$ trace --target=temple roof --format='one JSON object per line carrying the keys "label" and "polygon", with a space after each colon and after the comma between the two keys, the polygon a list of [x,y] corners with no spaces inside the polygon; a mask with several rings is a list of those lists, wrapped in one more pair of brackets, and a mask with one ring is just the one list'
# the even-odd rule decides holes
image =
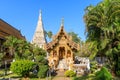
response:
{"label": "temple roof", "polygon": [[5,37],[11,35],[16,37],[20,39],[25,39],[24,35],[23,37],[21,33],[21,32],[6,22],[1,19],[0,20],[0,38],[5,39]]}
{"label": "temple roof", "polygon": [[46,44],[45,47],[45,48],[47,51],[53,49],[54,45],[55,47],[57,43],[58,45],[59,40],[58,40],[61,35],[65,35],[64,36],[67,40],[67,45],[72,49],[78,50],[79,49],[79,45],[76,43],[72,41],[72,37],[66,33],[65,29],[64,31],[64,26],[63,21],[61,25],[61,26],[57,34],[53,36],[52,41]]}

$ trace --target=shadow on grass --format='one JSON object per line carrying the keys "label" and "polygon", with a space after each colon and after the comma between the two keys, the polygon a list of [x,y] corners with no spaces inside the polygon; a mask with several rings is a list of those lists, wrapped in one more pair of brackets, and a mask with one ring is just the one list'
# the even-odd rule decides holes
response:
{"label": "shadow on grass", "polygon": [[83,76],[75,77],[71,80],[94,80],[95,76],[93,75],[85,75]]}
{"label": "shadow on grass", "polygon": [[5,75],[3,73],[0,77],[0,80],[9,80],[16,79],[18,80],[23,77],[16,75],[18,74],[9,73]]}

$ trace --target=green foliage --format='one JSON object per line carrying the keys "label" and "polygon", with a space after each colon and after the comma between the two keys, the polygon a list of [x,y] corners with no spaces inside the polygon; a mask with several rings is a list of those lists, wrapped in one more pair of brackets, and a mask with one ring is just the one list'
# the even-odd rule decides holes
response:
{"label": "green foliage", "polygon": [[15,52],[15,51],[18,46],[20,40],[13,36],[8,36],[7,35],[6,40],[3,45],[6,47],[4,48],[8,48],[11,56],[13,56]]}
{"label": "green foliage", "polygon": [[71,80],[96,80],[95,77],[95,75],[94,74],[90,74],[88,75],[76,77],[72,77],[74,78]]}
{"label": "green foliage", "polygon": [[46,55],[46,51],[41,48],[37,47],[36,46],[33,50],[34,58],[35,61],[39,67],[39,69],[37,75],[39,78],[43,78],[46,77],[46,73],[48,69],[48,63],[46,59],[45,60]]}
{"label": "green foliage", "polygon": [[52,34],[53,35],[51,31],[48,31],[47,34],[50,39],[52,38]]}
{"label": "green foliage", "polygon": [[76,73],[72,70],[68,70],[64,73],[66,77],[75,77],[76,75]]}
{"label": "green foliage", "polygon": [[27,59],[32,60],[33,58],[32,54],[32,50],[30,50],[34,48],[32,47],[33,45],[28,42],[24,40],[19,39],[13,36],[8,36],[7,38],[6,36],[6,41],[4,43],[5,48],[8,48],[10,55],[14,57],[16,59],[14,60]]}
{"label": "green foliage", "polygon": [[15,59],[18,60],[23,59],[27,59],[32,60],[33,58],[33,53],[32,55],[33,52],[32,51],[34,47],[33,46],[33,45],[26,41],[22,40],[20,40],[20,41],[17,48],[16,47],[15,54]]}
{"label": "green foliage", "polygon": [[119,47],[120,43],[120,17],[119,19],[120,15],[119,16],[120,12],[120,0],[104,0],[102,1],[95,6],[93,6],[91,5],[86,8],[84,18],[86,25],[86,31],[87,37],[87,41],[92,42],[96,42],[98,43],[94,45],[92,49],[93,49],[93,54],[92,52],[91,57],[94,57],[98,55],[102,56],[106,56],[108,59],[108,64],[112,67],[110,67],[112,71],[116,73],[116,74],[120,72],[117,70],[120,70],[119,65],[118,67],[119,59],[118,59],[120,56],[120,45]]}
{"label": "green foliage", "polygon": [[110,73],[107,69],[108,68],[102,67],[100,71],[96,72],[95,75],[95,77],[96,75],[95,80],[112,80],[112,75]]}
{"label": "green foliage", "polygon": [[118,71],[116,71],[117,76],[120,76],[120,70]]}
{"label": "green foliage", "polygon": [[69,32],[68,35],[72,36],[72,40],[75,42],[80,44],[81,42],[81,38],[78,36],[79,35],[73,32]]}
{"label": "green foliage", "polygon": [[45,31],[45,36],[49,38],[48,42],[51,41],[53,35],[52,31],[47,31],[49,32]]}
{"label": "green foliage", "polygon": [[0,53],[0,67],[2,63],[3,53]]}
{"label": "green foliage", "polygon": [[36,55],[35,60],[39,65],[42,64],[47,64],[47,60],[43,57],[45,56],[37,56]]}
{"label": "green foliage", "polygon": [[97,62],[96,61],[92,61],[90,64],[90,69],[91,73],[94,73],[97,69]]}
{"label": "green foliage", "polygon": [[48,70],[48,66],[46,65],[40,65],[39,67],[39,71],[37,75],[38,75],[39,78],[43,78],[47,76],[46,75]]}
{"label": "green foliage", "polygon": [[46,54],[46,51],[41,48],[37,47],[34,47],[33,52],[35,57],[36,56],[44,56],[45,58]]}
{"label": "green foliage", "polygon": [[[48,66],[47,60],[45,59],[46,55],[46,51],[41,48],[37,47],[39,46],[33,46],[35,45],[31,44],[28,42],[27,41],[18,39],[12,36],[8,36],[10,37],[7,37],[5,42],[4,45],[5,46],[9,48],[10,52],[14,57],[16,61],[17,62],[12,63],[11,68],[11,69],[13,72],[23,76],[28,75],[30,70],[31,70],[34,64],[33,63],[33,62],[28,61],[27,63],[27,60],[32,60],[30,61],[34,60],[37,64],[39,67],[40,68],[41,68],[41,66],[41,65]],[[42,67],[44,69],[40,69],[39,68],[39,73],[38,73],[39,75],[41,71],[42,72],[41,74],[45,76],[45,72],[47,69],[48,68],[44,68]]]}
{"label": "green foliage", "polygon": [[118,62],[117,60],[116,67],[117,67],[116,70],[116,75],[119,76],[120,76],[120,57],[118,57]]}
{"label": "green foliage", "polygon": [[10,69],[12,72],[22,76],[29,76],[29,73],[33,68],[36,64],[37,63],[27,60],[17,60],[19,61],[12,62],[11,67],[10,65]]}
{"label": "green foliage", "polygon": [[97,54],[98,52],[97,44],[99,44],[95,41],[91,42],[90,41],[89,50],[91,53],[90,57],[89,55],[90,60],[93,60]]}

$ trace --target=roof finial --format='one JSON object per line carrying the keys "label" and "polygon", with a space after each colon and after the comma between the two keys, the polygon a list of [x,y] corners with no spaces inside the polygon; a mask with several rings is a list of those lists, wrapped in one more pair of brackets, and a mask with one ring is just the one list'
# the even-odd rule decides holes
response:
{"label": "roof finial", "polygon": [[39,19],[42,20],[42,10],[40,10],[39,13]]}
{"label": "roof finial", "polygon": [[62,18],[61,25],[62,26],[64,26],[64,18]]}

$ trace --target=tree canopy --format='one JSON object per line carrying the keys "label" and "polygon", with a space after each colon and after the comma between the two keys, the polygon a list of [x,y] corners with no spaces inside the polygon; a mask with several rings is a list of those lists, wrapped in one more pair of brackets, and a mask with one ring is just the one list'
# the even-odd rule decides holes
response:
{"label": "tree canopy", "polygon": [[75,42],[80,44],[81,42],[81,38],[78,36],[79,35],[74,32],[68,32],[68,35],[72,36],[72,40]]}
{"label": "tree canopy", "polygon": [[93,6],[91,5],[86,8],[84,18],[86,25],[86,31],[87,37],[87,41],[89,41],[93,44],[94,44],[92,48],[90,49],[94,49],[92,51],[92,56],[95,57],[97,55],[102,55],[106,56],[109,61],[109,64],[113,66],[112,67],[116,74],[119,69],[120,71],[120,67],[118,66],[120,59],[120,51],[119,47],[120,43],[120,17],[119,19],[120,15],[119,16],[120,12],[120,0],[103,0],[103,1],[99,3],[95,6]]}

